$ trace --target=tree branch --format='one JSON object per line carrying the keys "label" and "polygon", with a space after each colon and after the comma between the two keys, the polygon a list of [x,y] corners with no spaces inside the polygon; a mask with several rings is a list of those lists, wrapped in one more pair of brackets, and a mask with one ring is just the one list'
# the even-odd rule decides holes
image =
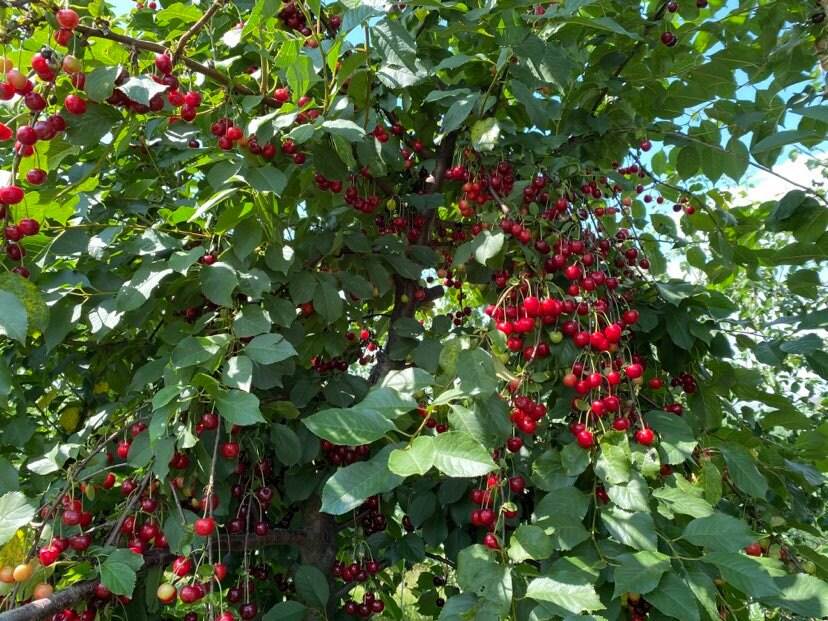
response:
{"label": "tree branch", "polygon": [[[158,53],[167,53],[167,48],[161,44],[144,40],[113,32],[106,28],[95,28],[82,25],[77,25],[74,31],[81,34],[88,38],[99,38],[114,41],[136,49]],[[217,70],[184,56],[181,61],[191,70],[201,74],[235,92],[244,95],[259,95],[255,91],[243,85],[237,83]],[[272,98],[267,96],[261,101],[271,107],[280,107],[281,103]]]}
{"label": "tree branch", "polygon": [[224,0],[215,0],[202,17],[181,36],[173,52],[172,59],[172,65],[174,66],[180,58],[183,53],[186,46],[187,42],[201,30],[218,10],[223,6]]}
{"label": "tree branch", "polygon": [[[392,328],[394,323],[402,317],[413,317],[418,303],[414,294],[418,284],[414,281],[407,280],[397,275],[394,277],[395,287],[395,298],[389,321],[389,332],[385,347],[379,352],[378,359],[369,376],[369,384],[376,384],[391,370],[400,365],[390,359],[389,353],[399,339]],[[425,194],[440,192],[447,172],[452,162],[457,141],[459,134],[457,130],[446,135],[440,145],[436,156],[437,160],[435,168],[425,187]],[[428,240],[436,214],[436,209],[430,209],[426,215],[426,219],[416,243],[423,244]]]}
{"label": "tree branch", "polygon": [[[636,43],[631,51],[613,72],[611,79],[618,78],[623,71],[644,45],[646,41],[642,40]],[[644,29],[643,34],[645,37],[659,20],[661,20],[666,12],[668,0],[663,0],[659,7],[650,19]],[[598,97],[592,107],[590,113],[593,117],[609,92],[609,86],[605,86],[601,91]]]}

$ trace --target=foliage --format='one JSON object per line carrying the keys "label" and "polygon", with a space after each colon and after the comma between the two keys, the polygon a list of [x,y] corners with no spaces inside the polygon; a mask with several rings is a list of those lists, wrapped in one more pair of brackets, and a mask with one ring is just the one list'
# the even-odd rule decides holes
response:
{"label": "foliage", "polygon": [[18,612],[44,580],[69,597],[43,612],[57,619],[290,619],[420,615],[424,618],[545,620],[826,618],[828,612],[828,552],[824,544],[828,431],[824,404],[828,201],[819,186],[798,186],[777,200],[745,202],[738,188],[791,153],[809,157],[828,129],[818,57],[828,46],[820,3],[771,0],[564,0],[552,2],[276,2],[272,0],[138,5],[125,16],[103,1],[73,3],[81,22],[47,3],[0,0],[7,81],[0,116],[5,271],[0,277],[0,503],[3,610]]}

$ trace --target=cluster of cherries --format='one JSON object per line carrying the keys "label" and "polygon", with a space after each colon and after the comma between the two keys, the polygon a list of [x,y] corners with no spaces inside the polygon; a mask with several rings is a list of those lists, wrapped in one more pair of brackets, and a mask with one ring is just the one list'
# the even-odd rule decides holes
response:
{"label": "cluster of cherries", "polygon": [[[283,26],[288,29],[297,31],[306,37],[311,37],[312,33],[312,28],[308,25],[306,15],[294,0],[290,0],[284,3],[277,15]],[[341,26],[342,21],[340,16],[336,15],[332,15],[327,18],[327,26],[334,32],[338,30]],[[317,43],[315,39],[309,38],[306,43],[310,47],[316,47]]]}
{"label": "cluster of cherries", "polygon": [[[369,581],[381,571],[382,567],[378,561],[361,559],[354,560],[349,563],[341,560],[336,560],[333,567],[333,576],[346,583],[365,583]],[[361,603],[351,599],[346,600],[341,607],[342,611],[349,615],[364,618],[383,612],[384,606],[379,593],[375,593],[365,590]]]}
{"label": "cluster of cherries", "polygon": [[382,613],[385,608],[384,602],[380,598],[380,594],[368,591],[363,594],[362,602],[359,603],[351,599],[347,601],[343,604],[342,609],[348,615],[360,618],[370,618],[372,615]]}
{"label": "cluster of cherries", "polygon": [[506,488],[509,494],[519,499],[526,491],[526,482],[523,476],[517,474],[507,478],[497,473],[487,475],[484,487],[472,489],[469,494],[469,500],[477,507],[470,512],[470,522],[472,526],[485,529],[482,541],[483,545],[491,549],[495,550],[500,548],[500,541],[495,533],[501,515],[505,520],[511,520],[517,518],[519,514],[518,506],[510,500],[506,500]]}
{"label": "cluster of cherries", "polygon": [[458,201],[458,209],[462,217],[471,217],[475,215],[476,208],[483,207],[497,195],[501,197],[506,196],[512,191],[515,179],[512,165],[508,162],[502,161],[488,171],[482,166],[476,171],[472,171],[469,166],[458,164],[448,169],[445,177],[449,180],[462,182],[461,190],[462,194]]}
{"label": "cluster of cherries", "polygon": [[417,408],[417,412],[421,418],[425,419],[425,425],[427,429],[432,429],[438,434],[447,432],[449,429],[447,422],[438,422],[434,412],[430,410],[425,403],[420,403]]}

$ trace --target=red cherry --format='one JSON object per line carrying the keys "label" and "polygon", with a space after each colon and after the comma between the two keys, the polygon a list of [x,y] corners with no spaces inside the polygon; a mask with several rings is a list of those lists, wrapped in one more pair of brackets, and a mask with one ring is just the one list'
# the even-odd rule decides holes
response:
{"label": "red cherry", "polygon": [[762,556],[763,551],[761,546],[758,542],[753,542],[744,548],[746,554],[752,556],[757,557]]}
{"label": "red cherry", "polygon": [[19,221],[17,226],[21,234],[25,236],[30,236],[35,235],[40,231],[39,223],[35,220],[31,218],[24,218]]}
{"label": "red cherry", "polygon": [[87,104],[85,100],[77,95],[71,94],[64,99],[64,106],[69,113],[76,115],[81,115],[85,113],[87,108]]}
{"label": "red cherry", "polygon": [[498,540],[496,536],[492,533],[486,533],[483,539],[483,543],[487,548],[495,550],[499,549],[500,545]]}
{"label": "red cherry", "polygon": [[119,442],[116,449],[116,452],[119,458],[125,460],[128,456],[130,447],[132,443],[124,440]]}
{"label": "red cherry", "polygon": [[523,440],[519,437],[511,437],[506,441],[506,446],[508,451],[514,453],[519,452],[523,445]]}
{"label": "red cherry", "polygon": [[630,428],[630,423],[629,419],[623,417],[619,417],[614,420],[612,424],[613,428],[618,431],[625,431]]}
{"label": "red cherry", "polygon": [[58,23],[63,29],[71,30],[75,29],[79,22],[79,15],[73,9],[65,8],[57,11],[55,16]]}
{"label": "red cherry", "polygon": [[213,569],[214,576],[218,582],[224,581],[227,575],[228,571],[227,566],[220,562],[214,564]]}
{"label": "red cherry", "polygon": [[634,363],[627,366],[625,370],[627,377],[631,379],[635,379],[641,377],[643,373],[643,369],[642,364]]}
{"label": "red cherry", "polygon": [[594,442],[594,437],[591,431],[584,429],[586,430],[579,431],[576,436],[576,440],[581,447],[587,449],[592,447]]}
{"label": "red cherry", "polygon": [[51,545],[46,547],[40,548],[38,552],[38,557],[42,565],[47,566],[51,565],[56,562],[60,554],[60,550]]}
{"label": "red cherry", "polygon": [[43,170],[39,168],[33,168],[28,171],[26,175],[26,181],[32,185],[41,185],[46,181],[47,177],[47,173]]}
{"label": "red cherry", "polygon": [[174,574],[179,577],[183,577],[192,571],[193,565],[192,561],[187,557],[183,556],[179,556],[173,561],[171,569]]}
{"label": "red cherry", "polygon": [[215,521],[212,517],[198,518],[194,523],[194,531],[196,535],[203,537],[207,537],[213,534],[215,530]]}
{"label": "red cherry", "polygon": [[111,472],[106,474],[102,483],[102,487],[105,489],[111,489],[114,485],[116,481],[116,476]]}
{"label": "red cherry", "polygon": [[220,445],[220,451],[222,456],[226,459],[231,460],[236,459],[239,455],[240,451],[240,447],[238,443],[234,442],[225,442]]}
{"label": "red cherry", "polygon": [[525,486],[525,480],[522,476],[518,475],[510,478],[509,483],[510,490],[514,493],[519,494],[523,493]]}
{"label": "red cherry", "polygon": [[289,102],[291,96],[290,91],[287,87],[281,87],[275,89],[273,95],[276,100],[281,103]]}
{"label": "red cherry", "polygon": [[24,124],[17,129],[16,136],[17,141],[22,145],[30,146],[35,144],[38,139],[37,134],[33,127]]}
{"label": "red cherry", "polygon": [[172,59],[169,55],[162,53],[158,53],[155,57],[155,65],[159,72],[165,75],[171,74],[172,70]]}
{"label": "red cherry", "polygon": [[639,430],[635,433],[635,438],[637,442],[643,445],[648,446],[652,445],[655,439],[655,435],[652,429],[646,427]]}

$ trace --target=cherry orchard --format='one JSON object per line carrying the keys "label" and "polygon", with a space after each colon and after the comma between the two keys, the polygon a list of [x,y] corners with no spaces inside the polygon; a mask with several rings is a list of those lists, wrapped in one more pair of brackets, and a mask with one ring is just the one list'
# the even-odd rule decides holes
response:
{"label": "cherry orchard", "polygon": [[585,0],[542,3],[235,2],[144,4],[119,17],[105,2],[65,5],[0,0],[3,80],[0,84],[0,190],[6,270],[0,277],[0,523],[0,620],[359,618],[681,620],[828,617],[828,559],[820,517],[825,509],[824,348],[824,266],[828,205],[820,187],[798,184],[779,200],[741,207],[735,194],[748,169],[772,172],[782,153],[819,147],[827,129],[819,60],[828,46],[823,3]]}

